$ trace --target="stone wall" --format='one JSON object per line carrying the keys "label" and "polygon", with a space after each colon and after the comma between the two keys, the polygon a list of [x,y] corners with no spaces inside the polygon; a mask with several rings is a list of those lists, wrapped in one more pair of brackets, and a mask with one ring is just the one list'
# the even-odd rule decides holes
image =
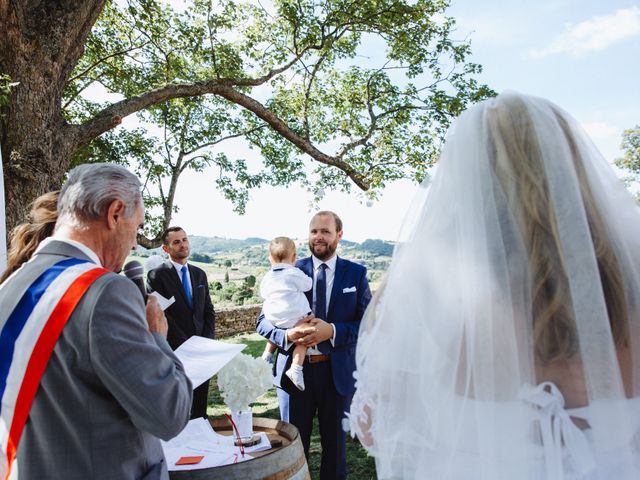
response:
{"label": "stone wall", "polygon": [[216,338],[222,338],[242,333],[250,333],[255,332],[256,321],[261,311],[261,305],[245,305],[247,306],[227,307],[216,307],[215,312],[216,316],[215,321],[215,334]]}

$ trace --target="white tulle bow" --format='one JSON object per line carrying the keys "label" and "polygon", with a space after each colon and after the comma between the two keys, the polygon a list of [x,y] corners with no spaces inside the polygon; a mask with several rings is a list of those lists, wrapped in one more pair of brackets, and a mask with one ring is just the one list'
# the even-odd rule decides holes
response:
{"label": "white tulle bow", "polygon": [[522,397],[523,400],[537,407],[538,412],[537,419],[539,423],[548,480],[565,480],[565,470],[563,466],[563,457],[565,453],[572,465],[572,470],[582,475],[586,474],[596,467],[595,460],[584,432],[577,427],[564,407],[564,397],[556,385],[550,382],[544,382],[534,387],[530,386],[524,390]]}

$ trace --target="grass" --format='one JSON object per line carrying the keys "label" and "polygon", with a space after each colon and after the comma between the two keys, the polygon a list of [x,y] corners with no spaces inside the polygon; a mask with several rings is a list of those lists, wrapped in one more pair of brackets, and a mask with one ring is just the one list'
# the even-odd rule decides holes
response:
{"label": "grass", "polygon": [[[348,478],[356,480],[374,480],[376,476],[373,458],[368,456],[366,452],[357,441],[347,438],[347,460]],[[279,411],[275,388],[272,388],[252,404],[252,410],[256,416],[279,419]],[[257,333],[239,335],[222,340],[233,343],[242,343],[248,345],[242,352],[258,358],[263,352],[266,341]],[[318,479],[319,475],[321,448],[317,417],[314,422],[309,455],[309,467],[312,479]],[[216,376],[210,384],[208,407],[207,413],[210,417],[221,418],[228,410],[218,390]]]}

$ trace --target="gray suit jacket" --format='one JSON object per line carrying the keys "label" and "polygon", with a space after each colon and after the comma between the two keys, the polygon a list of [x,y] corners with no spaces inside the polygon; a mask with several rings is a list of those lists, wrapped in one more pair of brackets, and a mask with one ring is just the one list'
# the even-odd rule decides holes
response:
{"label": "gray suit jacket", "polygon": [[[181,364],[163,338],[148,331],[142,297],[132,282],[121,275],[109,273],[96,280],[80,301],[62,332],[40,382],[17,452],[19,476],[21,480],[40,479],[168,479],[167,468],[158,438],[170,439],[180,432],[189,419],[192,389]],[[52,241],[39,251],[0,291],[0,327],[4,323],[27,287],[48,267],[67,258],[87,258],[78,249],[64,242]]]}

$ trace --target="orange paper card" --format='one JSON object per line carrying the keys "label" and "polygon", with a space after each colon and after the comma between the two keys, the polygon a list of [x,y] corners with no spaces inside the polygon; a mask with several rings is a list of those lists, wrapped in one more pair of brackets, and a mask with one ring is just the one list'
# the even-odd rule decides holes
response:
{"label": "orange paper card", "polygon": [[183,456],[177,460],[176,465],[190,465],[197,464],[205,457],[203,456]]}

